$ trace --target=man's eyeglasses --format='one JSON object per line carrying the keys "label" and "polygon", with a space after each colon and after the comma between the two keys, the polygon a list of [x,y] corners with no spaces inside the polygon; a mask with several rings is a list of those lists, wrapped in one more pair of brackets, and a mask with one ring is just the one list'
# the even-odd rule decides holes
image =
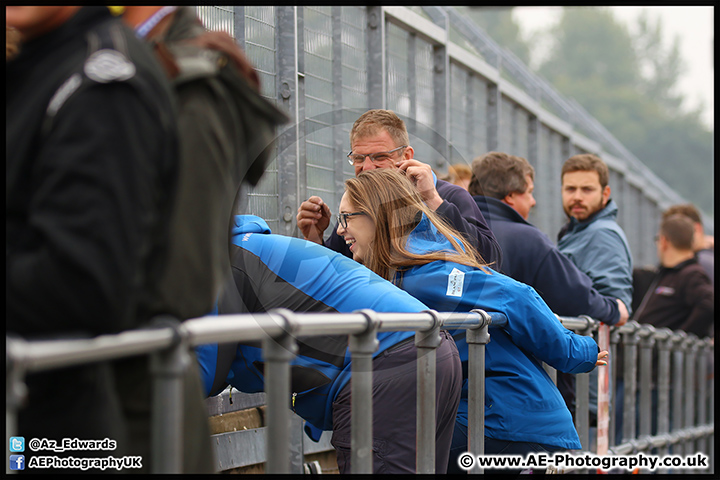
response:
{"label": "man's eyeglasses", "polygon": [[337,215],[337,220],[340,225],[344,228],[347,228],[347,218],[352,216],[363,215],[367,215],[367,213],[363,212],[354,212],[352,213],[341,213]]}
{"label": "man's eyeglasses", "polygon": [[408,147],[404,145],[391,150],[386,152],[380,152],[366,155],[354,153],[351,151],[347,156],[351,165],[358,165],[363,163],[366,157],[370,157],[371,161],[374,163],[391,160],[393,153],[397,151]]}

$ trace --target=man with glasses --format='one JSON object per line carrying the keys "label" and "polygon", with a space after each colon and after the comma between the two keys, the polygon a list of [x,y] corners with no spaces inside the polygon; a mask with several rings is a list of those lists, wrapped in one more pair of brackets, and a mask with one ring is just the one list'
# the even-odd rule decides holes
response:
{"label": "man with glasses", "polygon": [[[354,166],[356,175],[364,171],[379,168],[400,168],[413,180],[428,207],[437,213],[465,236],[487,262],[499,265],[502,258],[501,250],[483,215],[468,192],[463,188],[445,181],[437,179],[429,165],[414,159],[414,149],[409,144],[409,138],[404,122],[391,110],[375,109],[364,113],[354,124],[350,133],[351,151],[348,155],[349,162]],[[337,233],[337,224],[326,241],[323,240],[323,233],[329,226],[331,213],[329,208],[319,196],[312,196],[299,207],[297,217],[297,224],[305,239],[321,244],[348,257],[352,257],[349,247]]]}

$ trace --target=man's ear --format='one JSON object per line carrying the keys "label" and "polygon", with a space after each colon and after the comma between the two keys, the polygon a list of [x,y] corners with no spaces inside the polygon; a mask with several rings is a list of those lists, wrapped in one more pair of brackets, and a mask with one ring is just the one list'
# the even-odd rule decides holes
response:
{"label": "man's ear", "polygon": [[609,185],[606,185],[603,190],[602,197],[603,206],[606,206],[609,199],[610,198],[611,190]]}
{"label": "man's ear", "polygon": [[512,192],[508,194],[502,199],[503,203],[505,203],[510,206],[514,208],[515,203],[514,198],[514,196],[515,192]]}
{"label": "man's ear", "polygon": [[414,150],[412,146],[408,146],[404,151],[403,156],[403,160],[412,159],[414,158]]}

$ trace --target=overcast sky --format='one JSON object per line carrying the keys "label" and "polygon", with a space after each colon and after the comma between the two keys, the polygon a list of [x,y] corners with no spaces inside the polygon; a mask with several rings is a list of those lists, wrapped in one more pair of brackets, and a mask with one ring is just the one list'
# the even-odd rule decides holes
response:
{"label": "overcast sky", "polygon": [[[646,9],[650,10],[650,19],[662,18],[663,31],[666,36],[664,43],[666,47],[670,46],[674,36],[678,35],[680,39],[680,48],[688,71],[681,76],[678,85],[686,100],[686,106],[695,106],[701,101],[705,106],[703,119],[710,128],[714,130],[714,70],[713,62],[714,20],[714,8],[709,6],[666,6],[660,7],[648,6],[646,7],[611,7],[617,19],[623,21],[632,29],[640,12]],[[514,17],[521,24],[526,35],[539,29],[545,29],[557,21],[561,7],[516,7],[513,11]]]}

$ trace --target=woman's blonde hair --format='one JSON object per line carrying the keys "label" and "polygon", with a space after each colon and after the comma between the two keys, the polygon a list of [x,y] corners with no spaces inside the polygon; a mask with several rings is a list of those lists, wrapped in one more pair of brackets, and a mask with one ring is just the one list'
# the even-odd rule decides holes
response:
{"label": "woman's blonde hair", "polygon": [[[365,171],[345,182],[347,199],[354,207],[368,215],[373,221],[376,227],[374,239],[363,263],[370,269],[385,279],[393,281],[396,273],[413,266],[426,264],[440,259],[479,268],[488,273],[487,264],[463,236],[428,208],[424,203],[420,194],[402,170],[388,168]],[[423,213],[445,238],[449,239],[453,250],[448,249],[419,254],[412,253],[407,248],[407,242],[410,232],[417,226]]]}

